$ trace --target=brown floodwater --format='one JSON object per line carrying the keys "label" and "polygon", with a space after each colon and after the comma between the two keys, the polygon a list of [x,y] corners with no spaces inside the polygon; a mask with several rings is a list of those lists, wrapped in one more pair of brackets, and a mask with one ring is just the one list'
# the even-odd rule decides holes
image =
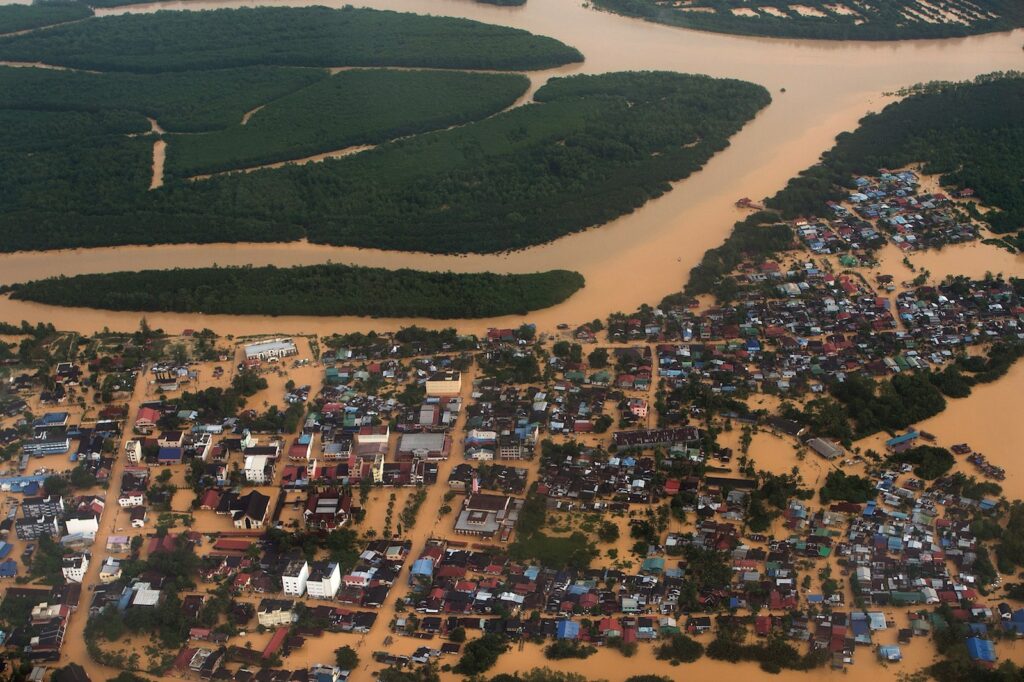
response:
{"label": "brown floodwater", "polygon": [[[139,269],[256,264],[296,265],[331,261],[374,266],[460,271],[526,272],[567,267],[585,274],[588,286],[562,305],[526,316],[548,331],[561,322],[579,322],[656,301],[683,284],[686,274],[706,250],[720,243],[741,214],[732,205],[738,197],[759,198],[772,194],[831,145],[837,133],[854,128],[859,118],[891,101],[882,94],[912,83],[936,79],[964,79],[983,72],[1024,67],[1021,45],[1024,31],[954,40],[889,43],[841,43],[744,38],[689,31],[627,19],[587,9],[576,0],[534,0],[519,8],[501,8],[460,0],[371,0],[367,6],[467,17],[553,36],[581,49],[588,61],[559,69],[558,73],[593,73],[631,69],[665,69],[745,79],[767,86],[775,102],[733,138],[731,146],[667,195],[605,226],[516,253],[464,256],[443,256],[319,246],[302,242],[290,244],[226,244],[112,248],[0,255],[0,284],[54,275]],[[1024,387],[1024,364],[1017,365],[1006,379],[977,389],[968,401],[952,401],[945,413],[920,425],[947,443],[966,441],[1008,470],[1007,491],[1020,496],[1024,481],[1011,446],[1024,434],[1012,411]],[[145,314],[151,324],[176,334],[185,328],[209,327],[221,333],[326,332],[393,328],[415,322],[433,327],[453,325],[466,332],[519,323],[518,315],[488,320],[431,321],[404,319],[220,316]],[[586,661],[545,661],[539,647],[531,645],[502,657],[491,674],[545,665],[615,682],[642,672],[699,679],[762,676],[754,665],[737,666],[703,659],[695,665],[673,668],[645,651],[632,660],[605,649]],[[0,320],[53,321],[58,327],[83,331],[135,328],[143,314],[61,308],[1,299]],[[368,636],[334,635],[311,640],[286,663],[293,665],[332,660],[334,648],[349,642],[357,647],[364,663],[383,643],[396,598],[407,592],[402,574],[373,631]],[[936,275],[961,264],[974,274],[991,259],[994,271],[1022,273],[1021,259],[973,246],[910,258]],[[931,645],[917,640],[903,651],[907,659],[901,666],[881,666],[869,650],[858,650],[856,664],[841,678],[863,680],[913,671],[931,661]],[[446,534],[452,519],[438,519],[444,485],[432,489],[411,535],[415,557],[430,534]],[[798,463],[787,455],[788,442],[765,433],[756,435],[750,453],[760,467],[781,473]],[[101,10],[98,14],[250,5],[255,3],[175,2]],[[88,661],[80,640],[85,617],[73,617],[64,660]],[[398,637],[390,651],[409,654],[423,642]],[[382,499],[377,499],[363,528],[380,528]],[[785,673],[779,678],[806,680],[839,675],[821,669],[811,674]],[[807,482],[821,475],[810,455],[799,466]],[[104,538],[116,528],[116,516],[107,514],[100,535]],[[90,663],[87,668],[99,680],[116,672]],[[462,454],[458,444],[451,461],[442,466],[442,482]],[[1024,652],[1003,645],[999,654],[1019,661]],[[363,667],[351,678],[360,682],[371,678]],[[269,390],[264,400],[278,402],[279,390]],[[890,629],[879,641],[894,642],[896,632]],[[316,4],[341,5],[341,0],[319,0]],[[137,399],[149,391],[140,381]]]}
{"label": "brown floodwater", "polygon": [[152,190],[162,187],[164,183],[164,169],[166,157],[166,149],[167,143],[162,139],[157,139],[154,143],[153,154],[152,177],[149,189]]}
{"label": "brown floodwater", "polygon": [[[954,444],[965,443],[984,455],[992,463],[1006,469],[1006,480],[999,482],[1007,499],[1024,499],[1024,462],[1020,456],[1020,444],[1024,438],[1024,422],[1019,417],[1021,398],[1024,394],[1024,362],[1017,362],[1004,377],[993,383],[973,387],[971,396],[961,399],[947,399],[947,408],[941,413],[914,426],[936,436],[936,444],[948,448]],[[884,453],[884,441],[889,436],[881,434],[857,443],[864,449],[871,448]],[[957,456],[956,469],[984,480],[984,478],[964,457]]]}
{"label": "brown floodwater", "polygon": [[[945,41],[863,42],[798,41],[728,36],[661,26],[587,9],[573,0],[546,0],[511,9],[455,0],[372,0],[360,4],[381,8],[458,16],[522,28],[557,38],[582,50],[587,62],[558,69],[558,73],[594,73],[633,69],[664,69],[738,78],[764,84],[775,101],[733,138],[731,146],[666,195],[609,224],[550,243],[512,253],[451,256],[297,244],[279,245],[247,244],[108,248],[0,256],[0,284],[59,274],[245,263],[289,265],[331,261],[393,268],[410,267],[429,270],[523,272],[569,267],[584,274],[588,286],[563,304],[528,316],[543,328],[600,317],[614,310],[630,310],[678,289],[705,250],[722,242],[740,213],[733,208],[734,200],[745,195],[757,199],[774,193],[793,175],[814,162],[841,131],[853,129],[859,118],[891,101],[882,94],[922,80],[970,78],[980,73],[1024,67],[1021,45],[1024,30]],[[291,331],[391,328],[410,323],[412,319],[300,318],[272,321],[259,317],[211,317],[202,322],[221,332],[254,331],[277,327]],[[84,330],[134,327],[140,315],[87,310],[63,310],[0,300],[0,320],[45,320]],[[172,2],[99,10],[99,14],[251,5],[237,2]],[[513,316],[486,321],[420,322],[435,327],[454,323],[471,331],[520,320]],[[168,329],[196,324],[193,315],[149,315],[158,324]],[[304,2],[270,2],[261,4],[300,5]],[[340,6],[340,0],[315,3]]]}

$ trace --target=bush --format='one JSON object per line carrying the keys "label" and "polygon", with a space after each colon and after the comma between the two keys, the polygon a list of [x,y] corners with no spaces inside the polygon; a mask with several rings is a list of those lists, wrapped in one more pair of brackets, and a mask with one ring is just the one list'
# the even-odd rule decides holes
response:
{"label": "bush", "polygon": [[357,653],[352,647],[345,645],[335,650],[336,662],[337,667],[347,671],[353,671],[358,668],[359,658]]}
{"label": "bush", "polygon": [[848,475],[839,470],[833,470],[827,475],[825,483],[819,492],[819,498],[823,504],[833,501],[843,501],[855,503],[864,503],[876,497],[877,493],[873,482],[869,479],[854,475]]}
{"label": "bush", "polygon": [[490,633],[466,644],[459,662],[452,670],[463,675],[475,675],[485,672],[494,666],[501,654],[507,651],[509,647],[504,637]]}
{"label": "bush", "polygon": [[605,646],[619,651],[624,657],[632,657],[638,652],[638,646],[637,642],[626,642],[622,637],[607,637],[604,642]]}
{"label": "bush", "polygon": [[679,633],[673,633],[669,639],[661,644],[656,649],[656,657],[660,660],[668,660],[674,662],[688,663],[698,660],[704,653],[704,646],[686,635]]}
{"label": "bush", "polygon": [[914,474],[922,479],[933,480],[943,475],[953,467],[955,460],[952,454],[944,448],[925,445],[921,445],[891,456],[890,461],[901,463],[908,463],[914,465]]}
{"label": "bush", "polygon": [[575,640],[560,639],[547,646],[544,650],[544,654],[547,659],[558,660],[572,658],[583,659],[587,658],[598,651],[595,647],[583,644]]}
{"label": "bush", "polygon": [[604,543],[614,543],[619,539],[620,533],[618,525],[616,523],[609,521],[603,521],[598,529],[597,534],[600,541]]}

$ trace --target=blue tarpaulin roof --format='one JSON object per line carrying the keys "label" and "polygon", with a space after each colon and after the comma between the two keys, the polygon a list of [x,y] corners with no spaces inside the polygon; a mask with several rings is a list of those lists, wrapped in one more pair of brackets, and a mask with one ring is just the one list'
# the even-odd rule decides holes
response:
{"label": "blue tarpaulin roof", "polygon": [[887,440],[885,444],[888,447],[892,447],[915,439],[919,436],[919,432],[912,430],[904,434]]}
{"label": "blue tarpaulin roof", "polygon": [[995,662],[997,659],[993,643],[989,640],[981,639],[977,637],[972,637],[967,639],[967,647],[969,656],[972,660],[986,662]]}
{"label": "blue tarpaulin roof", "polygon": [[560,639],[574,639],[578,638],[580,627],[578,623],[570,620],[560,620],[556,626],[556,636]]}
{"label": "blue tarpaulin roof", "polygon": [[900,647],[893,645],[886,646],[879,646],[877,653],[880,659],[891,661],[899,661],[902,657]]}

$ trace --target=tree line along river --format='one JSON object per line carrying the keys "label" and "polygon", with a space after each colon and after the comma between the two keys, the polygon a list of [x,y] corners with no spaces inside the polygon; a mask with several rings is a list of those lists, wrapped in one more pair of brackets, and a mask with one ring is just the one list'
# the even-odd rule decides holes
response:
{"label": "tree line along river", "polygon": [[[888,42],[827,42],[738,37],[668,27],[588,9],[574,0],[544,0],[513,9],[456,0],[373,0],[359,4],[376,8],[464,17],[519,28],[558,39],[583,51],[586,62],[544,72],[544,76],[628,70],[661,69],[743,79],[766,86],[774,100],[699,172],[677,184],[672,192],[611,223],[546,244],[507,254],[446,256],[306,244],[233,244],[126,247],[0,255],[0,284],[58,275],[123,270],[246,264],[286,266],[330,261],[379,267],[464,272],[529,272],[567,268],[584,274],[587,286],[563,304],[529,315],[542,330],[562,322],[579,322],[659,300],[680,287],[705,250],[720,244],[740,215],[733,205],[743,195],[758,199],[773,193],[830,147],[837,133],[855,128],[860,117],[892,101],[882,94],[921,81],[966,79],[985,72],[1024,68],[1024,30],[949,40]],[[210,316],[203,322],[221,333],[252,333],[269,330],[314,332],[395,328],[415,321],[407,319],[331,318],[281,318]],[[90,331],[106,327],[129,329],[137,325],[139,314],[49,307],[14,301],[0,297],[0,320],[52,321],[59,327]],[[237,2],[169,2],[102,10],[98,14],[243,6]],[[455,326],[470,332],[514,321],[508,317],[485,320],[426,322],[427,326]],[[196,325],[193,315],[149,314],[150,323],[171,330]],[[342,6],[339,1],[310,3]]]}

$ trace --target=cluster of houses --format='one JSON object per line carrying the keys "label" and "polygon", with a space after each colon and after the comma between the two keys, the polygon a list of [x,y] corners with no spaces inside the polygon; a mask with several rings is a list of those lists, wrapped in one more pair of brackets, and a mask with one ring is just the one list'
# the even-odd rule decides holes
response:
{"label": "cluster of houses", "polygon": [[955,200],[941,192],[921,193],[918,175],[911,171],[882,172],[876,176],[863,176],[852,179],[853,190],[844,201],[827,201],[828,218],[800,220],[793,224],[797,235],[808,250],[819,255],[845,254],[839,261],[845,265],[858,265],[858,259],[852,254],[875,251],[890,241],[905,252],[942,247],[946,245],[973,241],[979,237],[979,228],[966,215]]}
{"label": "cluster of houses", "polygon": [[533,458],[540,426],[546,423],[551,411],[547,393],[539,389],[530,387],[507,386],[485,378],[474,385],[473,403],[467,407],[466,434],[464,441],[464,455],[467,459],[481,461],[503,460],[508,461],[529,460]]}
{"label": "cluster of houses", "polygon": [[12,586],[7,588],[5,598],[22,604],[28,613],[25,621],[12,623],[13,628],[4,636],[3,645],[16,648],[30,661],[37,664],[59,660],[68,620],[77,609],[81,598],[81,584],[70,583],[47,588]]}
{"label": "cluster of houses", "polygon": [[[777,283],[769,290],[751,283],[740,286],[737,303],[715,307],[698,314],[686,308],[675,308],[663,314],[657,335],[657,376],[673,385],[682,385],[694,378],[710,385],[717,392],[742,396],[751,391],[798,394],[823,391],[828,382],[843,380],[849,373],[864,372],[876,377],[942,366],[970,346],[999,340],[1020,341],[1024,336],[1024,305],[1011,283],[998,278],[973,281],[961,277],[937,286],[920,286],[901,293],[893,299],[855,274],[834,275],[809,262],[796,262],[768,277]],[[779,268],[774,262],[755,270]]]}

